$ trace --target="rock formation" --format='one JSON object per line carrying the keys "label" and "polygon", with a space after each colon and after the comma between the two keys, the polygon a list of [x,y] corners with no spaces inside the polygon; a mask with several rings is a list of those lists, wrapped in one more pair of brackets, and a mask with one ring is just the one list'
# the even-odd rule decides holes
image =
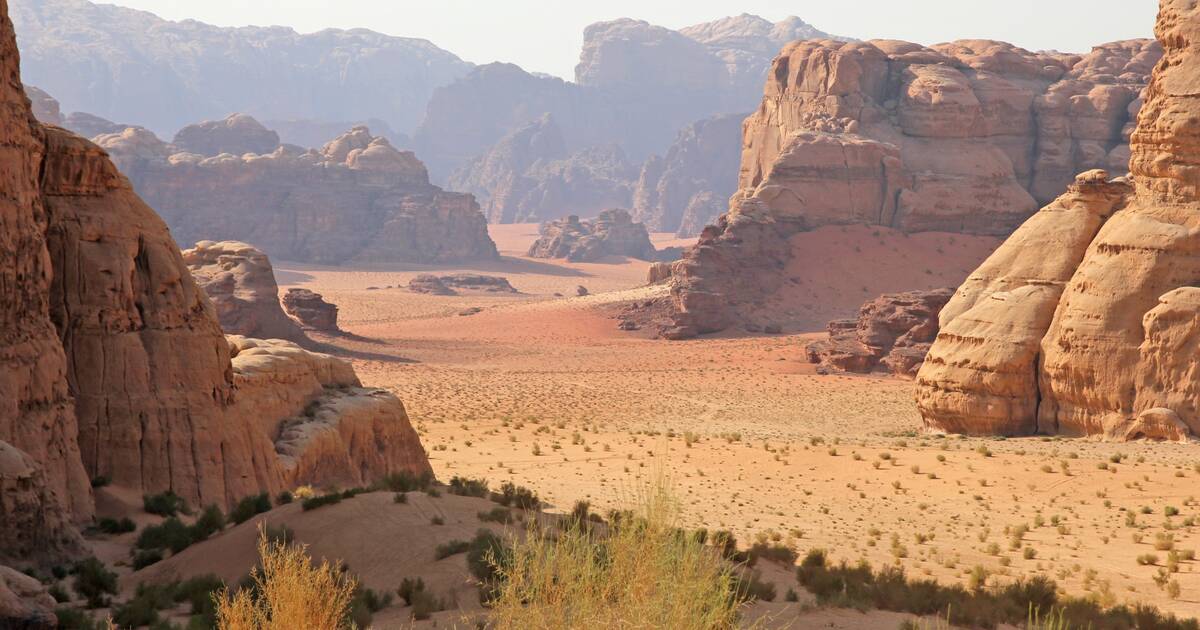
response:
{"label": "rock formation", "polygon": [[24,86],[27,96],[31,99],[32,112],[35,118],[42,123],[62,126],[63,122],[63,118],[59,102],[46,92],[38,88],[31,86]]}
{"label": "rock formation", "polygon": [[44,585],[36,579],[7,566],[0,566],[0,627],[16,630],[50,630],[59,626],[54,610],[57,604]]}
{"label": "rock formation", "polygon": [[1039,433],[1100,436],[1112,439],[1182,439],[1200,430],[1196,401],[1196,324],[1200,319],[1200,290],[1191,286],[1200,271],[1197,212],[1200,208],[1200,171],[1195,168],[1200,124],[1194,97],[1200,65],[1200,7],[1183,0],[1162,0],[1155,31],[1166,52],[1151,80],[1130,143],[1130,182],[1096,169],[1080,175],[1066,193],[1029,219],[963,284],[941,314],[941,331],[918,375],[917,405],[928,427],[954,432],[1013,435]]}
{"label": "rock formation", "polygon": [[967,40],[927,47],[895,41],[847,42],[812,40],[789,44],[774,61],[759,109],[745,123],[739,184],[728,214],[701,235],[700,242],[676,268],[674,325],[669,334],[680,337],[718,330],[741,318],[741,310],[771,297],[790,281],[779,275],[792,256],[788,239],[797,233],[831,224],[870,224],[890,227],[909,233],[930,231],[1004,236],[1028,217],[1056,186],[1060,190],[1069,180],[1068,173],[1106,165],[1122,151],[1124,127],[1161,48],[1149,39],[1104,44],[1086,55],[1034,53],[1000,42]]}
{"label": "rock formation", "polygon": [[[358,392],[350,365],[290,346],[286,354],[315,369],[317,386],[284,376],[263,380],[234,377],[246,360],[234,363],[211,302],[193,280],[165,224],[138,196],[100,147],[61,128],[44,126],[35,120],[19,79],[19,56],[5,0],[0,0],[0,68],[8,80],[0,84],[0,178],[7,183],[0,209],[0,473],[0,557],[21,556],[35,564],[73,555],[68,522],[88,522],[94,513],[91,479],[102,477],[135,493],[173,491],[193,505],[216,504],[227,507],[246,495],[282,490],[290,480],[303,478],[314,483],[375,478],[388,471],[427,471],[428,463],[399,403],[378,392]],[[322,429],[305,432],[311,439],[286,442],[287,458],[280,456],[276,431],[310,404],[348,412],[345,417],[321,414]],[[380,405],[322,402],[327,397],[380,399]],[[8,611],[13,584],[6,579],[0,601]],[[340,375],[329,392],[323,374]],[[350,162],[372,160],[361,150]]]}
{"label": "rock formation", "polygon": [[517,293],[518,291],[503,277],[464,273],[439,276],[431,274],[419,274],[411,280],[408,287],[410,291],[440,295],[456,295],[455,289],[475,290],[480,291]]}
{"label": "rock formation", "polygon": [[86,111],[114,120],[131,121],[164,135],[197,120],[216,119],[238,110],[265,120],[312,119],[331,121],[363,121],[378,117],[402,132],[419,123],[433,90],[467,73],[472,65],[424,40],[388,36],[362,28],[349,30],[327,29],[305,35],[284,27],[221,28],[193,20],[167,21],[147,12],[78,0],[42,0],[13,3],[13,17],[23,50],[22,69],[26,79],[57,97],[67,110]]}
{"label": "rock formation", "polygon": [[938,331],[938,313],[954,293],[952,289],[940,289],[931,291],[914,291],[896,294],[886,294],[863,304],[856,319],[833,320],[828,324],[829,339],[810,343],[805,350],[809,362],[820,364],[824,369],[864,373],[882,369],[901,376],[914,376],[923,361]]}
{"label": "rock formation", "polygon": [[487,234],[485,219],[471,195],[447,192],[430,184],[423,164],[410,152],[396,150],[387,140],[372,136],[367,128],[357,127],[326,144],[321,151],[279,147],[269,154],[222,155],[206,158],[196,154],[179,152],[144,129],[127,129],[121,133],[96,138],[129,177],[140,196],[160,212],[180,242],[236,239],[250,243],[277,259],[327,263],[360,262],[440,262],[497,257],[495,246]]}
{"label": "rock formation", "polygon": [[676,231],[680,237],[694,236],[726,210],[729,198],[737,188],[736,174],[740,157],[741,126],[746,115],[732,114],[705,119],[687,126],[681,131],[663,158],[652,156],[645,162],[633,195],[633,216],[653,231]]}
{"label": "rock formation", "polygon": [[338,313],[338,306],[324,300],[322,295],[303,288],[289,288],[287,293],[283,296],[282,301],[285,312],[306,328],[327,332],[339,332],[337,321]]}
{"label": "rock formation", "polygon": [[174,135],[173,143],[180,151],[207,156],[214,156],[224,153],[242,155],[247,153],[260,154],[269,154],[280,146],[280,137],[276,132],[266,128],[251,116],[244,114],[232,114],[222,120],[206,121],[185,126]]}
{"label": "rock formation", "polygon": [[536,258],[565,258],[571,262],[595,262],[607,256],[624,256],[651,261],[656,260],[657,253],[643,224],[633,222],[628,211],[619,208],[602,211],[594,220],[584,221],[573,215],[560,220],[543,223],[540,228],[540,238],[531,245],[527,255]]}
{"label": "rock formation", "polygon": [[276,280],[268,257],[256,248],[245,243],[230,241],[219,242],[202,241],[181,253],[193,277],[213,303],[222,329],[227,334],[261,338],[274,338],[301,341],[307,339],[296,323],[285,314],[280,305]]}

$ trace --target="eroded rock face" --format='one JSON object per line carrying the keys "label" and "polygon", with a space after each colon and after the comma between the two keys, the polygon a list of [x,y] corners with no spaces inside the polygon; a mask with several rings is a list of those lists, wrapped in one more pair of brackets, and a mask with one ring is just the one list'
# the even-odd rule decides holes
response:
{"label": "eroded rock face", "polygon": [[143,129],[126,129],[120,134],[97,137],[97,142],[108,150],[142,197],[162,214],[180,242],[234,239],[249,242],[276,259],[330,263],[375,261],[434,262],[495,258],[498,254],[486,230],[486,222],[472,196],[447,192],[430,184],[425,167],[412,152],[396,150],[386,139],[372,136],[366,127],[357,127],[326,144],[321,151],[280,147],[268,154],[222,155],[206,158],[196,154],[180,152]]}
{"label": "eroded rock face", "polygon": [[656,260],[657,253],[643,224],[633,222],[628,210],[612,209],[600,213],[594,220],[584,221],[573,215],[563,219],[542,224],[539,239],[531,246],[527,255],[536,258],[564,258],[572,262],[594,262],[606,256],[626,256],[643,260]]}
{"label": "eroded rock face", "polygon": [[337,322],[338,310],[337,306],[324,300],[323,296],[310,290],[302,288],[289,288],[288,292],[282,298],[283,307],[287,314],[301,323],[304,327],[327,332],[335,332],[339,330]]}
{"label": "eroded rock face", "polygon": [[1182,439],[1200,430],[1195,401],[1193,338],[1200,306],[1194,282],[1199,272],[1200,171],[1195,167],[1200,125],[1194,100],[1200,56],[1194,45],[1200,35],[1200,8],[1181,0],[1162,0],[1155,31],[1166,53],[1156,68],[1131,139],[1131,181],[1108,181],[1103,171],[1082,174],[1068,193],[1027,221],[965,284],[942,313],[942,330],[918,376],[917,404],[929,428],[968,433],[1096,435],[1114,439]]}
{"label": "eroded rock face", "polygon": [[278,295],[278,288],[270,261],[265,254],[248,244],[235,241],[202,241],[181,253],[193,277],[213,303],[222,329],[225,333],[261,338],[276,338],[297,341],[306,339],[302,331],[282,310]]}
{"label": "eroded rock face", "polygon": [[897,294],[886,294],[864,304],[856,319],[830,321],[828,328],[830,339],[809,343],[805,352],[810,362],[819,364],[826,369],[864,373],[882,369],[900,376],[915,376],[938,332],[938,313],[954,293],[949,288],[930,291],[915,291]]}
{"label": "eroded rock face", "polygon": [[[32,559],[40,562],[61,561],[79,556],[84,550],[83,541],[74,528],[61,497],[54,495],[54,490],[48,486],[44,471],[30,456],[7,443],[0,441],[0,533],[0,561],[12,564],[27,563]],[[0,603],[0,627],[4,617],[4,605]]]}
{"label": "eroded rock face", "polygon": [[57,603],[44,586],[36,579],[7,566],[0,566],[0,627],[16,630],[51,630],[58,627],[58,621],[54,613]]}
{"label": "eroded rock face", "polygon": [[675,231],[681,237],[694,236],[726,210],[729,198],[736,189],[736,174],[740,157],[741,128],[745,115],[731,114],[714,117],[693,123],[682,130],[663,158],[651,157],[644,165],[633,195],[633,216],[653,231]]}
{"label": "eroded rock face", "polygon": [[745,122],[739,184],[728,213],[690,254],[674,286],[677,331],[689,334],[719,330],[740,318],[740,310],[770,296],[789,280],[769,277],[789,255],[779,243],[796,232],[833,224],[874,224],[911,232],[937,231],[981,235],[1007,235],[1080,171],[1109,165],[1121,152],[1126,124],[1161,48],[1155,41],[1137,40],[1101,45],[1085,56],[1032,52],[996,41],[963,40],[929,48],[897,41],[845,42],[811,40],[788,44],[773,63],[760,108]]}
{"label": "eroded rock face", "polygon": [[268,129],[252,117],[245,114],[232,114],[222,120],[206,121],[189,125],[178,130],[172,142],[180,151],[207,156],[214,156],[224,153],[242,155],[247,153],[260,154],[269,154],[280,146],[280,138],[276,132]]}
{"label": "eroded rock face", "polygon": [[39,121],[46,124],[60,125],[64,124],[59,102],[46,92],[38,88],[31,86],[24,86],[25,91],[31,102],[33,115]]}

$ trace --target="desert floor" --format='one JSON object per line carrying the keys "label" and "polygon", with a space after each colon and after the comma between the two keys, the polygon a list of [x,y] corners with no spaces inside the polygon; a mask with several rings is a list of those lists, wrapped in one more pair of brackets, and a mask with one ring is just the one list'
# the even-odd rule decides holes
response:
{"label": "desert floor", "polygon": [[[646,263],[619,259],[596,265],[527,259],[522,253],[536,237],[536,225],[492,226],[502,260],[463,268],[408,266],[346,269],[275,262],[281,290],[296,286],[312,289],[338,305],[344,336],[314,336],[329,351],[351,359],[365,384],[389,388],[403,399],[442,480],[461,475],[530,486],[559,511],[585,499],[598,511],[629,504],[640,486],[661,473],[677,488],[688,525],[731,529],[745,543],[763,535],[790,543],[802,554],[812,547],[826,548],[835,558],[904,565],[910,574],[963,583],[976,565],[998,580],[1036,573],[1051,575],[1070,595],[1092,594],[1108,604],[1141,600],[1187,616],[1200,615],[1200,571],[1188,552],[1197,546],[1199,460],[1194,445],[1101,442],[1050,438],[968,439],[924,435],[912,401],[911,382],[885,377],[819,375],[804,361],[803,346],[818,333],[754,336],[740,333],[677,343],[653,339],[648,331],[621,332],[611,314],[613,304],[664,295],[665,287],[644,287]],[[521,294],[466,293],[445,297],[413,293],[404,288],[414,274],[429,272],[472,271],[506,276]],[[980,256],[961,240],[947,249],[922,245],[905,251],[923,275],[950,256],[956,268],[971,269]],[[859,294],[857,287],[840,302],[855,305],[877,293]],[[1176,600],[1167,595],[1171,579],[1180,587]],[[657,235],[657,245],[673,244],[668,235]],[[589,296],[576,297],[576,286],[587,287]]]}

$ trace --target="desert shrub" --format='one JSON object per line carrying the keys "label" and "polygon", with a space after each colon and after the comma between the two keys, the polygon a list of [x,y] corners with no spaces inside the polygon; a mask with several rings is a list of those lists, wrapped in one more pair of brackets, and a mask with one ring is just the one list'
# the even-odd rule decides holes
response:
{"label": "desert shrub", "polygon": [[295,535],[292,529],[285,525],[280,525],[276,526],[270,525],[265,525],[264,531],[268,541],[279,544],[289,544],[295,541]]}
{"label": "desert shrub", "polygon": [[226,524],[225,514],[215,505],[210,505],[204,509],[196,521],[191,528],[193,542],[197,542],[206,539],[212,535],[223,530]]}
{"label": "desert shrub", "polygon": [[260,531],[258,549],[262,566],[251,571],[251,580],[255,587],[240,590],[232,595],[226,588],[218,594],[216,603],[218,626],[223,630],[267,630],[277,628],[311,628],[336,629],[349,627],[348,613],[357,582],[337,566],[326,563],[315,565],[304,546],[276,543],[268,540],[264,529]]}
{"label": "desert shrub", "polygon": [[477,532],[467,552],[467,560],[468,568],[472,575],[484,585],[491,585],[497,578],[497,569],[505,566],[509,555],[509,548],[500,537],[489,529],[481,528]]}
{"label": "desert shrub", "polygon": [[163,559],[163,555],[161,551],[157,549],[150,549],[146,550],[139,550],[134,553],[132,560],[132,565],[135,571],[146,567],[156,563]]}
{"label": "desert shrub", "polygon": [[788,546],[777,543],[756,542],[750,548],[747,553],[749,557],[755,560],[762,558],[790,566],[794,564],[798,556],[798,554]]}
{"label": "desert shrub", "polygon": [[268,494],[264,492],[259,494],[245,497],[241,499],[230,513],[229,517],[232,522],[236,524],[240,524],[248,520],[254,516],[271,510],[272,506]]}
{"label": "desert shrub", "polygon": [[364,493],[369,492],[368,488],[359,487],[357,488],[351,488],[341,491],[341,499],[350,499]]}
{"label": "desert shrub", "polygon": [[94,488],[100,488],[108,485],[112,482],[109,477],[103,475],[99,475],[92,478],[91,481],[91,486]]}
{"label": "desert shrub", "polygon": [[96,529],[102,533],[111,534],[119,534],[131,532],[136,530],[136,524],[130,519],[126,517],[121,519],[105,518],[100,519],[96,525]]}
{"label": "desert shrub", "polygon": [[747,570],[734,574],[737,598],[742,601],[760,600],[769,602],[774,600],[776,596],[775,586],[771,583],[762,581],[760,573],[756,570]]}
{"label": "desert shrub", "polygon": [[447,491],[453,494],[463,496],[482,497],[487,497],[489,493],[488,482],[484,479],[476,479],[454,476],[450,481]]}
{"label": "desert shrub", "polygon": [[62,603],[69,602],[71,598],[70,594],[59,584],[54,584],[47,589],[47,593],[54,599],[56,603]]}
{"label": "desert shrub", "polygon": [[512,523],[513,518],[510,508],[500,507],[496,507],[488,511],[481,511],[477,513],[477,517],[484,522],[492,522],[504,524]]}
{"label": "desert shrub", "polygon": [[373,614],[392,604],[393,595],[389,593],[382,594],[360,585],[355,591],[350,603],[347,615],[347,620],[353,627],[362,628],[369,628],[373,619]]}
{"label": "desert shrub", "polygon": [[64,606],[56,608],[55,615],[57,618],[59,630],[107,630],[107,623],[98,621],[85,611],[74,608]]}
{"label": "desert shrub", "polygon": [[525,538],[512,541],[508,557],[490,562],[499,579],[492,604],[492,622],[496,628],[571,627],[734,628],[741,601],[731,566],[690,535],[681,535],[677,525],[679,506],[663,483],[644,491],[637,517],[616,523],[603,535],[565,519],[563,528],[555,533],[542,529],[531,530]]}
{"label": "desert shrub", "polygon": [[510,482],[505,482],[501,487],[501,491],[498,493],[493,492],[490,496],[491,500],[505,507],[514,507],[525,510],[536,509],[540,506],[540,501],[535,493],[531,490],[522,486],[517,486]]}
{"label": "desert shrub", "polygon": [[471,548],[471,543],[461,540],[454,540],[438,545],[435,550],[435,559],[440,560],[456,554],[467,552]]}
{"label": "desert shrub", "polygon": [[103,607],[108,604],[108,596],[117,593],[117,575],[105,567],[98,559],[92,557],[79,562],[75,568],[74,589],[77,594],[86,598],[88,607],[93,608]]}
{"label": "desert shrub", "polygon": [[170,517],[158,525],[154,525],[143,528],[135,543],[135,547],[139,549],[169,549],[174,553],[178,553],[194,542],[194,534],[193,529],[183,524],[177,517]]}
{"label": "desert shrub", "polygon": [[401,581],[401,585],[397,588],[397,593],[408,605],[412,605],[414,593],[425,590],[425,584],[422,578],[406,578]]}
{"label": "desert shrub", "polygon": [[276,498],[276,504],[283,505],[292,503],[294,499],[294,496],[292,492],[286,490],[279,493]]}
{"label": "desert shrub", "polygon": [[376,484],[382,489],[386,489],[395,492],[407,492],[419,490],[424,490],[432,484],[433,478],[431,474],[427,472],[420,475],[414,475],[408,472],[399,472],[387,476]]}
{"label": "desert shrub", "polygon": [[400,492],[395,493],[393,501],[397,504],[404,504],[408,503],[408,497],[406,493]]}
{"label": "desert shrub", "polygon": [[166,492],[154,495],[143,495],[143,502],[144,511],[148,513],[167,517],[174,516],[181,512],[187,513],[187,509],[186,502],[172,491],[166,491]]}
{"label": "desert shrub", "polygon": [[411,603],[411,613],[413,618],[417,620],[424,620],[430,618],[432,613],[447,609],[448,605],[445,599],[436,596],[427,590],[421,590],[413,593],[413,599]]}
{"label": "desert shrub", "polygon": [[328,505],[339,503],[343,498],[342,493],[332,493],[304,499],[301,504],[303,510],[307,511]]}

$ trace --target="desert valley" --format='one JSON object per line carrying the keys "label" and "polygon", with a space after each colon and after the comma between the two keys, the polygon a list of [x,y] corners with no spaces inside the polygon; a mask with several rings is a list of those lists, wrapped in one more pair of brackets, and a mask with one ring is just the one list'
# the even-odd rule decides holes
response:
{"label": "desert valley", "polygon": [[1137,38],[1106,42],[1075,54],[974,38],[927,44],[826,33],[794,16],[775,22],[745,13],[674,30],[627,17],[587,26],[573,82],[506,63],[472,64],[429,42],[359,29],[301,33],[286,27],[222,27],[83,0],[0,0],[0,628],[595,628],[1200,628],[1200,287],[1200,7],[1189,0],[1161,0]]}

